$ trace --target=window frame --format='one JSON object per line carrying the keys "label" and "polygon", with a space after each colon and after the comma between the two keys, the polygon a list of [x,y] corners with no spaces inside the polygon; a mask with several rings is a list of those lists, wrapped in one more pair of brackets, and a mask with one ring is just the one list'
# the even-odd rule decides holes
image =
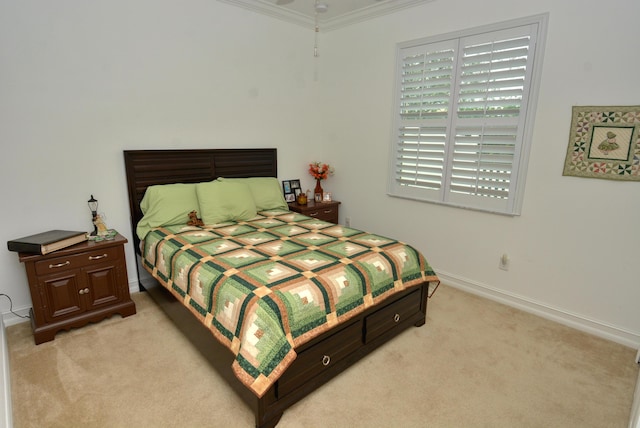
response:
{"label": "window frame", "polygon": [[[513,216],[520,215],[523,202],[527,168],[531,146],[538,95],[541,78],[548,19],[547,13],[419,39],[398,43],[396,49],[393,115],[387,192],[389,196]],[[514,149],[508,186],[508,195],[505,199],[477,195],[468,193],[458,193],[450,191],[451,169],[454,161],[453,150],[456,143],[455,135],[464,125],[464,120],[458,117],[458,111],[452,108],[459,99],[459,81],[462,65],[461,56],[464,46],[460,45],[461,40],[471,38],[483,38],[511,31],[523,31],[527,26],[532,29],[532,45],[527,55],[527,60],[532,59],[526,70],[526,79],[521,104],[522,115],[518,115]],[[404,58],[412,52],[434,53],[437,46],[456,45],[455,54],[456,59],[452,71],[452,84],[450,90],[448,116],[445,134],[433,138],[445,137],[442,171],[438,177],[441,181],[439,190],[399,183],[398,178],[399,151],[409,137],[400,137],[401,132],[410,128],[401,116],[403,108],[402,104],[403,72]],[[437,127],[438,121],[429,122],[423,121],[411,127],[422,132],[421,123],[429,123],[428,129]],[[498,124],[509,122],[503,118]],[[485,123],[490,119],[482,118]]]}

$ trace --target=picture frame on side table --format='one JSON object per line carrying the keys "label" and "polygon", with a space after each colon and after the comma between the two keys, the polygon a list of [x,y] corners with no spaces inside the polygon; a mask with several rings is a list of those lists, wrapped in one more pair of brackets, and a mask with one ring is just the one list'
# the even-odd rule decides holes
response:
{"label": "picture frame on side table", "polygon": [[286,202],[294,202],[299,194],[301,193],[301,187],[299,178],[292,180],[283,180],[282,183],[283,187],[283,191],[285,198]]}
{"label": "picture frame on side table", "polygon": [[332,193],[330,192],[325,192],[323,196],[322,202],[332,202]]}

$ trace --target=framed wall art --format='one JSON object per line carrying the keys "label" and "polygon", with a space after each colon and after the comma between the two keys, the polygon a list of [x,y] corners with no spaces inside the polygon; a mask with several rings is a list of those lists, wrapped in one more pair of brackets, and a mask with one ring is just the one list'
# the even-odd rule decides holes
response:
{"label": "framed wall art", "polygon": [[569,143],[564,166],[563,175],[615,180],[640,181],[640,106],[606,106],[602,107],[584,106],[573,106]]}

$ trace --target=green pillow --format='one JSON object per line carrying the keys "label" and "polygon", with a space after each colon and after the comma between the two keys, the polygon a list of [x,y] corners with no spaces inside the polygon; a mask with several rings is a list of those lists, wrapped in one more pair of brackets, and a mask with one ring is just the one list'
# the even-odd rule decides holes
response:
{"label": "green pillow", "polygon": [[177,184],[157,185],[149,186],[146,190],[140,205],[144,217],[137,223],[136,233],[141,240],[145,238],[146,234],[153,228],[169,225],[186,224],[189,220],[188,215],[191,211],[200,209],[196,192],[196,184],[175,183]]}
{"label": "green pillow", "polygon": [[256,206],[254,202],[252,194],[246,182],[238,180],[231,180],[219,179],[211,182],[199,183],[195,186],[202,220],[207,225],[220,223],[228,221],[239,221],[254,218],[257,214]]}
{"label": "green pillow", "polygon": [[245,179],[251,191],[256,207],[257,211],[280,209],[288,210],[288,205],[285,199],[278,180],[274,177],[253,177]]}

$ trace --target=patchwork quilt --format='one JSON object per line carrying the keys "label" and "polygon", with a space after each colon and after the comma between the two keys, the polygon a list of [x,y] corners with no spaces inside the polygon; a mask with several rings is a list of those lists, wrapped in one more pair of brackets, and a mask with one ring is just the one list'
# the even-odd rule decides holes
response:
{"label": "patchwork quilt", "polygon": [[233,372],[258,397],[262,396],[296,357],[295,348],[383,300],[396,292],[426,281],[438,282],[438,278],[421,253],[405,243],[378,235],[308,217],[291,211],[266,211],[249,221],[226,223],[202,227],[179,225],[153,229],[145,238],[143,245],[143,266],[197,316],[214,336],[234,353]]}

